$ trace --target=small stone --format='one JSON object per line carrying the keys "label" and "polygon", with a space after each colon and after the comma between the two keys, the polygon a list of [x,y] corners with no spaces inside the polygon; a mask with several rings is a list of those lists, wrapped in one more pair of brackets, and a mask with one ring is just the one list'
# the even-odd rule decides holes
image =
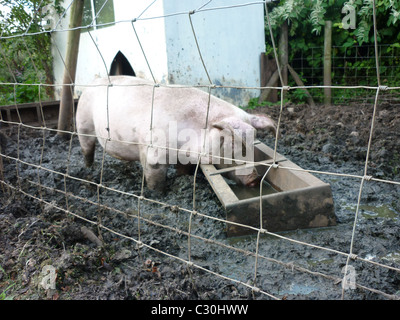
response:
{"label": "small stone", "polygon": [[123,261],[128,259],[132,256],[132,252],[130,250],[126,249],[122,249],[122,250],[117,252],[113,257],[112,260],[117,261]]}
{"label": "small stone", "polygon": [[335,152],[335,148],[334,145],[330,144],[332,143],[329,143],[325,144],[322,148],[322,152],[327,153],[333,153]]}

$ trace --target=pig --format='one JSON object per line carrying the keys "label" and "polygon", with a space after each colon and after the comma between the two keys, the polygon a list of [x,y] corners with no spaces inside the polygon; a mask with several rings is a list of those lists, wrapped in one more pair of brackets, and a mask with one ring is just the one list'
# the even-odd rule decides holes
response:
{"label": "pig", "polygon": [[[197,164],[200,156],[202,163],[213,161],[220,168],[236,164],[222,159],[223,149],[235,145],[247,146],[253,142],[257,130],[266,130],[276,134],[276,123],[267,116],[262,114],[252,115],[237,107],[202,90],[191,87],[156,85],[152,82],[132,76],[111,76],[104,78],[99,78],[86,88],[79,99],[76,116],[76,126],[81,148],[87,168],[91,166],[94,160],[95,144],[97,139],[107,154],[116,158],[131,161],[140,161],[148,189],[164,191],[166,184],[167,169],[170,164],[183,165]],[[233,170],[227,176],[238,183],[248,186],[255,186],[259,178],[254,167],[245,171]],[[203,153],[207,145],[208,154]]]}

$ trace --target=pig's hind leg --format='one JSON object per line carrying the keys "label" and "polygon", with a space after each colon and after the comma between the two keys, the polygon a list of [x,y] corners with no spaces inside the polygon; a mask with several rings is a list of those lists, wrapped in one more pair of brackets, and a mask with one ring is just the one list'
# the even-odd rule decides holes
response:
{"label": "pig's hind leg", "polygon": [[[84,155],[86,167],[91,167],[94,161],[95,147],[96,142],[97,138],[93,136],[83,135],[79,134],[79,139],[83,155]],[[84,134],[86,133],[84,132],[79,132]]]}

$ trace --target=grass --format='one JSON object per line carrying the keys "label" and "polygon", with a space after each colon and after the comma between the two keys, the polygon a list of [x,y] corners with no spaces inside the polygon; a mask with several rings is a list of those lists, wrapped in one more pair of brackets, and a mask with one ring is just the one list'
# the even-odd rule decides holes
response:
{"label": "grass", "polygon": [[[9,285],[8,286],[7,288],[0,293],[0,300],[13,300],[13,296],[9,296],[7,295],[7,291],[13,287],[16,283],[14,282]],[[0,271],[6,275],[6,273],[4,269],[0,266]]]}

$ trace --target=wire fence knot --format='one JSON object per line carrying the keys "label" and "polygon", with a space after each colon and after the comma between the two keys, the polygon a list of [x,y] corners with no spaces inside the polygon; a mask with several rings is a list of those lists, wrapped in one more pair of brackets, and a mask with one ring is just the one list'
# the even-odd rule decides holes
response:
{"label": "wire fence knot", "polygon": [[359,257],[355,254],[351,254],[349,255],[350,259],[355,260]]}
{"label": "wire fence knot", "polygon": [[143,247],[144,245],[142,241],[137,241],[136,245],[136,249],[139,249]]}

